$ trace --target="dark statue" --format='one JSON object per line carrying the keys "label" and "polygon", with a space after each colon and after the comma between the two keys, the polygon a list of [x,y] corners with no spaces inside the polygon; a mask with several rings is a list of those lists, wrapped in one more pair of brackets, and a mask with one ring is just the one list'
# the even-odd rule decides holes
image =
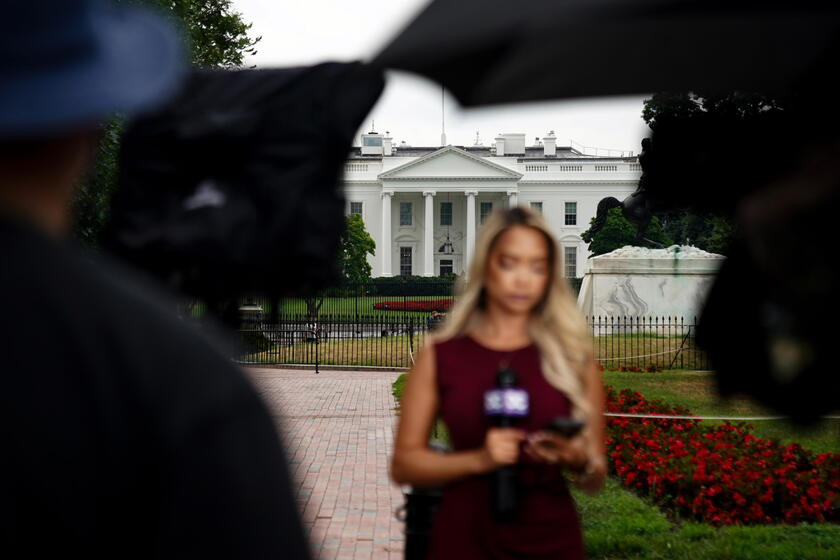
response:
{"label": "dark statue", "polygon": [[[642,246],[664,247],[662,244],[644,237],[654,213],[653,205],[646,191],[646,179],[644,175],[640,179],[637,189],[622,201],[620,201],[614,197],[606,197],[599,201],[595,221],[588,232],[593,235],[604,227],[609,210],[616,208],[621,208],[623,217],[636,226],[636,236],[633,245]],[[639,161],[644,171],[651,139],[646,138],[641,141],[643,150],[639,157]]]}

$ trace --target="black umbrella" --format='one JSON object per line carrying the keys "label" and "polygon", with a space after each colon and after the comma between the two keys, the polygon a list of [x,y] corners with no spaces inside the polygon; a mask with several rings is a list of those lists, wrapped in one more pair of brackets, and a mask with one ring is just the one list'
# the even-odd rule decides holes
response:
{"label": "black umbrella", "polygon": [[730,0],[726,1],[670,0],[534,0],[522,4],[505,0],[435,0],[374,59],[376,65],[423,74],[444,85],[465,106],[584,96],[632,94],[660,91],[759,91],[770,94],[785,94],[795,88],[799,79],[827,57],[838,37],[840,14],[837,3]]}
{"label": "black umbrella", "polygon": [[119,189],[112,204],[109,246],[116,252],[187,294],[216,300],[250,292],[280,294],[332,285],[337,279],[336,257],[343,225],[344,198],[338,184],[355,133],[385,86],[380,70],[358,63],[332,63],[292,69],[197,72],[177,99],[159,111],[130,123],[124,137],[119,168]]}
{"label": "black umbrella", "polygon": [[[833,330],[825,319],[840,314],[840,300],[833,293],[840,277],[823,255],[833,254],[834,237],[830,232],[840,208],[840,168],[835,163],[840,112],[832,95],[835,62],[840,49],[840,6],[822,2],[655,0],[533,0],[524,4],[501,0],[434,0],[375,60],[375,64],[424,74],[446,86],[465,106],[582,96],[694,91],[710,96],[752,91],[780,101],[781,110],[742,114],[703,114],[659,122],[640,159],[644,175],[635,194],[642,205],[663,211],[689,207],[728,214],[742,233],[711,291],[698,328],[698,339],[709,353],[724,393],[747,393],[801,420],[812,420],[835,407],[840,377],[833,375]],[[814,153],[827,163],[814,164]]]}

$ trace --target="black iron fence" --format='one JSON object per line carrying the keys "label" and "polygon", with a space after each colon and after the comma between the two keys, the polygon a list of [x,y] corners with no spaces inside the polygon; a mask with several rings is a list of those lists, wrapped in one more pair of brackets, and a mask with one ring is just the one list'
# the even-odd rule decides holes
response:
{"label": "black iron fence", "polygon": [[240,331],[243,353],[237,360],[246,364],[311,364],[317,368],[322,365],[372,366],[383,367],[409,367],[416,352],[435,322],[421,317],[404,318],[379,314],[364,314],[352,319],[342,315],[320,315],[314,318],[304,314],[292,314],[281,318],[280,322],[275,324],[255,321],[244,323]]}
{"label": "black iron fence", "polygon": [[641,370],[680,369],[703,370],[710,369],[707,355],[697,347],[695,339],[696,329],[696,318],[687,319],[683,317],[587,317],[592,336],[595,356],[604,369],[615,370]]}
{"label": "black iron fence", "polygon": [[[278,315],[277,321],[269,321],[257,305],[243,311],[243,324],[240,331],[243,351],[237,360],[246,364],[308,364],[318,368],[323,365],[368,366],[401,368],[410,367],[412,360],[430,332],[439,324],[440,318],[429,312],[366,313],[354,314],[321,314],[295,313]],[[667,369],[709,369],[709,363],[705,354],[695,344],[696,322],[674,317],[589,317],[588,321],[591,331],[595,357],[605,369],[636,371]]]}

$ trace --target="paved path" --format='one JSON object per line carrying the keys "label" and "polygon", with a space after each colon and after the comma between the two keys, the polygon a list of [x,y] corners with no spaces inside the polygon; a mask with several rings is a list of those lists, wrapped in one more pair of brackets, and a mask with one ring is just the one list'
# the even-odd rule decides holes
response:
{"label": "paved path", "polygon": [[395,428],[395,404],[390,387],[398,373],[340,371],[315,373],[311,370],[294,370],[249,368],[248,372],[276,418],[298,487],[298,497],[305,525],[309,531],[313,551],[318,559],[403,559],[403,524],[395,520],[394,511],[404,503],[400,489],[389,482],[388,469]]}

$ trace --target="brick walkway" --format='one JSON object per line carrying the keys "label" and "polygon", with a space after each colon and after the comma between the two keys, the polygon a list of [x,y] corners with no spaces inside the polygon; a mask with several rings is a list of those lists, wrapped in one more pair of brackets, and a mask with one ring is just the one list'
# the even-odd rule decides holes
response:
{"label": "brick walkway", "polygon": [[395,403],[390,387],[398,373],[340,371],[315,373],[311,370],[252,369],[248,372],[276,418],[298,487],[298,499],[316,558],[331,559],[401,559],[403,552],[403,524],[394,519],[394,511],[404,503],[401,492],[387,477],[395,426]]}

